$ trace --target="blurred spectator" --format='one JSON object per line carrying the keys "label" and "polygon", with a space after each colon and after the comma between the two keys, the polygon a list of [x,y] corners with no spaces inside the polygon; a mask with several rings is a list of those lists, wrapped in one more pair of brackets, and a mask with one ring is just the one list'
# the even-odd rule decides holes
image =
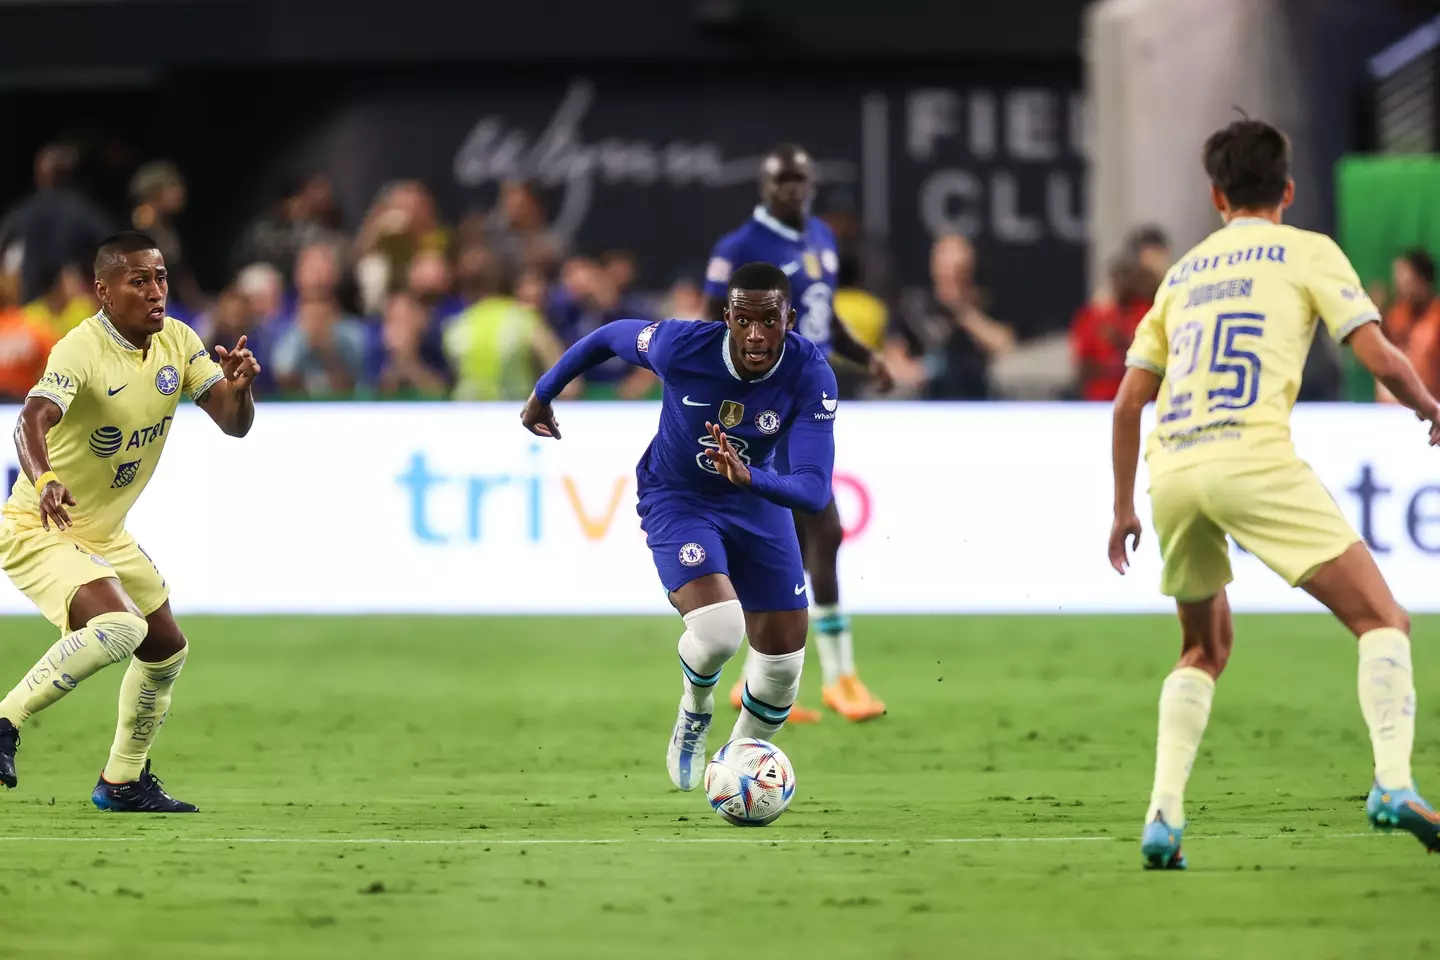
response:
{"label": "blurred spectator", "polygon": [[338,307],[341,276],[340,254],[336,247],[326,242],[304,247],[297,256],[294,271],[294,283],[298,302],[322,300],[332,302]]}
{"label": "blurred spectator", "polygon": [[[650,313],[645,305],[624,297],[614,275],[591,258],[575,257],[566,262],[562,275],[562,288],[552,302],[550,315],[555,331],[567,347],[605,324],[617,319],[650,319]],[[591,369],[586,375],[584,395],[588,399],[638,399],[658,390],[658,378],[648,370],[632,367],[616,356]]]}
{"label": "blurred spectator", "polygon": [[338,244],[342,238],[339,232],[331,183],[324,175],[315,175],[287,190],[272,210],[251,224],[237,246],[234,262],[237,266],[264,262],[282,271],[289,280],[300,250],[306,246],[322,243]]}
{"label": "blurred spectator", "polygon": [[549,301],[549,286],[545,274],[538,268],[531,267],[522,270],[516,281],[515,298],[521,303],[543,313]]}
{"label": "blurred spectator", "polygon": [[417,297],[408,292],[392,294],[387,300],[380,327],[380,342],[373,378],[379,398],[399,400],[444,398],[450,389],[450,378],[442,352],[432,347],[430,331],[435,327],[426,308]]}
{"label": "blurred spectator", "polygon": [[[888,309],[883,301],[861,287],[859,283],[859,263],[853,256],[847,255],[840,258],[834,302],[835,313],[857,339],[874,351],[883,351],[888,325]],[[859,395],[869,380],[868,371],[838,357],[832,359],[842,398],[848,399]]]}
{"label": "blurred spectator", "polygon": [[221,294],[207,311],[198,317],[193,326],[214,357],[214,348],[219,344],[231,349],[241,335],[247,336],[247,347],[254,352],[261,365],[261,371],[254,383],[254,391],[259,396],[273,396],[277,391],[272,360],[275,344],[288,320],[283,317],[283,281],[280,272],[269,264],[256,263],[241,270],[233,285]]}
{"label": "blurred spectator", "polygon": [[453,397],[460,400],[525,400],[538,377],[558,360],[563,348],[537,309],[514,298],[507,289],[505,269],[494,255],[476,246],[471,254],[469,281],[471,291],[478,295],[475,303],[458,315],[444,331],[445,350],[457,377]]}
{"label": "blurred spectator", "polygon": [[21,279],[18,301],[27,303],[40,297],[52,286],[56,273],[68,262],[90,262],[101,240],[113,231],[109,219],[71,185],[78,161],[78,151],[67,145],[49,145],[38,152],[34,162],[35,193],[8,212],[0,221],[0,255],[8,260],[11,247],[18,244]]}
{"label": "blurred spectator", "polygon": [[1070,336],[1071,355],[1075,366],[1081,400],[1110,401],[1115,398],[1125,371],[1125,357],[1140,321],[1148,310],[1158,286],[1158,279],[1137,260],[1123,255],[1111,262],[1106,295],[1094,299],[1079,310],[1072,321]]}
{"label": "blurred spectator", "polygon": [[1011,327],[990,317],[982,307],[982,296],[975,282],[975,250],[968,240],[952,233],[936,237],[931,254],[932,290],[907,299],[905,330],[913,351],[923,355],[929,379],[928,395],[937,399],[983,399],[989,396],[988,367],[993,360],[1013,350],[1017,340]]}
{"label": "blurred spectator", "polygon": [[529,183],[510,179],[501,185],[497,205],[486,221],[486,239],[488,244],[502,259],[508,269],[517,272],[526,267],[539,267],[549,272],[555,269],[566,252],[563,243],[550,231],[543,206]]}
{"label": "blurred spectator", "polygon": [[275,347],[273,360],[277,382],[286,394],[295,398],[318,399],[344,399],[353,397],[362,377],[366,353],[366,328],[358,319],[341,315],[337,301],[316,299],[299,302],[292,325],[282,333]]}
{"label": "blurred spectator", "polygon": [[26,304],[24,311],[32,321],[46,328],[57,340],[98,311],[98,304],[93,295],[87,272],[73,262],[55,270],[48,279],[48,284],[42,296]]}
{"label": "blurred spectator", "polygon": [[18,277],[0,275],[0,402],[22,403],[32,386],[36,385],[44,372],[49,352],[58,339],[48,328],[34,321],[17,307]]}
{"label": "blurred spectator", "polygon": [[1145,225],[1134,229],[1127,236],[1125,243],[1125,256],[1151,276],[1154,284],[1150,296],[1151,300],[1173,262],[1169,239],[1163,229],[1155,225]]}
{"label": "blurred spectator", "polygon": [[[1440,302],[1435,293],[1436,264],[1424,249],[1413,249],[1401,254],[1392,264],[1395,299],[1384,315],[1382,327],[1387,336],[1410,360],[1426,385],[1433,391],[1440,388]],[[1377,400],[1394,403],[1394,398],[1378,382],[1376,388]]]}
{"label": "blurred spectator", "polygon": [[205,298],[188,264],[175,220],[185,207],[187,198],[185,181],[174,164],[163,159],[144,164],[135,174],[130,183],[130,194],[135,203],[131,218],[134,228],[146,233],[154,239],[164,259],[169,278],[170,297],[195,312],[204,308]]}
{"label": "blurred spectator", "polygon": [[358,259],[356,270],[361,296],[361,307],[368,313],[378,312],[386,294],[401,289],[407,281],[410,262],[422,249],[445,253],[449,244],[449,233],[438,217],[434,200],[428,188],[418,181],[410,180],[391,184],[381,191],[365,220],[356,243]]}
{"label": "blurred spectator", "polygon": [[681,277],[673,283],[665,299],[661,313],[668,318],[693,321],[705,320],[704,309],[705,299],[702,287],[689,277]]}
{"label": "blurred spectator", "polygon": [[454,278],[450,263],[444,253],[438,250],[423,250],[416,253],[410,263],[407,279],[407,291],[420,303],[434,324],[459,312],[468,304],[453,292]]}

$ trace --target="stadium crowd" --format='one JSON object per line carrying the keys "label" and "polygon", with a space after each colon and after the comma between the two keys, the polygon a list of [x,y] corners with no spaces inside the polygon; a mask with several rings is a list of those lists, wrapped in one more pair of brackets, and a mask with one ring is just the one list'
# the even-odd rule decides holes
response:
{"label": "stadium crowd", "polygon": [[[414,180],[385,186],[355,230],[341,223],[330,182],[323,174],[296,183],[250,223],[234,245],[227,285],[207,293],[190,268],[178,222],[188,200],[182,171],[164,160],[143,164],[129,180],[130,224],[117,223],[75,186],[76,150],[52,144],[36,156],[34,193],[0,217],[0,400],[17,400],[38,378],[53,343],[96,310],[87,264],[97,242],[113,229],[131,225],[155,237],[171,270],[171,313],[194,326],[207,344],[232,343],[243,332],[265,367],[256,392],[270,399],[521,400],[564,348],[603,324],[620,317],[701,319],[703,277],[684,275],[659,292],[638,289],[636,257],[623,249],[594,253],[569,249],[549,229],[543,203],[523,181],[502,184],[494,209],[445,224],[426,185]],[[1004,321],[1004,291],[981,286],[975,248],[960,235],[937,237],[931,252],[930,287],[882,297],[862,284],[859,253],[842,249],[835,310],[862,342],[883,353],[897,381],[897,397],[974,400],[1002,397],[1110,400],[1118,387],[1127,346],[1172,259],[1171,242],[1157,227],[1140,227],[1108,264],[1108,280],[1076,312],[1066,335],[1022,342]],[[1385,329],[1409,354],[1433,390],[1440,390],[1440,299],[1436,298],[1434,264],[1424,251],[1409,251],[1396,258],[1392,283],[1371,290],[1378,303],[1387,304]],[[615,360],[570,387],[570,398],[636,399],[656,396],[655,377]],[[1321,332],[1307,364],[1301,400],[1339,400],[1342,374],[1335,345]],[[868,397],[864,372],[836,360],[843,396]]]}

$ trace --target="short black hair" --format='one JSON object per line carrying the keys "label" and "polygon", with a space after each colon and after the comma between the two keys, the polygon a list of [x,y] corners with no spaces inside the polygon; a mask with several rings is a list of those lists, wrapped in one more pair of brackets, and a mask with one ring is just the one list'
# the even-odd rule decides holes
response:
{"label": "short black hair", "polygon": [[100,278],[123,263],[123,257],[131,253],[159,248],[153,237],[139,231],[127,230],[118,232],[104,239],[99,246],[93,266],[95,277]]}
{"label": "short black hair", "polygon": [[1408,263],[1427,284],[1433,285],[1436,275],[1436,267],[1433,259],[1426,250],[1419,248],[1412,248],[1402,253],[1399,258]]}
{"label": "short black hair", "polygon": [[1133,255],[1146,248],[1155,247],[1169,248],[1170,244],[1168,236],[1162,227],[1156,224],[1146,224],[1133,228],[1127,235],[1124,246],[1127,252]]}
{"label": "short black hair", "polygon": [[1281,203],[1289,180],[1290,146],[1288,138],[1277,128],[1265,122],[1249,118],[1235,121],[1207,138],[1203,152],[1203,166],[1211,181],[1227,199],[1233,208],[1243,210],[1260,210],[1274,208]]}
{"label": "short black hair", "polygon": [[791,301],[791,286],[788,278],[784,272],[772,264],[761,262],[752,262],[743,265],[734,271],[728,284],[727,297],[731,291],[739,290],[752,291],[764,291],[777,290],[783,295],[787,303]]}

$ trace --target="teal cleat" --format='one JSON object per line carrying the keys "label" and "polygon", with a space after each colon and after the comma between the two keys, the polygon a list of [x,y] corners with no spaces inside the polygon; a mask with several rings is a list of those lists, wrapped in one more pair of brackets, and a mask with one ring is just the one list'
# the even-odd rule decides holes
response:
{"label": "teal cleat", "polygon": [[1148,870],[1182,870],[1186,868],[1186,861],[1181,848],[1184,827],[1172,827],[1167,824],[1162,814],[1157,812],[1153,820],[1145,827],[1142,837],[1142,854],[1144,868]]}
{"label": "teal cleat", "polygon": [[1382,830],[1402,829],[1412,834],[1432,853],[1440,849],[1440,815],[1412,788],[1388,791],[1376,784],[1370,793],[1366,805],[1367,816],[1373,826]]}

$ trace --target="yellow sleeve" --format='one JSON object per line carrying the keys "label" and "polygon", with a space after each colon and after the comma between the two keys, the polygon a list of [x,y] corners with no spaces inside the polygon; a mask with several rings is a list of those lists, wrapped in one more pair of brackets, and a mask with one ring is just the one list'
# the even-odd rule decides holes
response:
{"label": "yellow sleeve", "polygon": [[79,336],[68,336],[61,339],[50,352],[44,373],[39,381],[29,392],[27,397],[41,397],[54,402],[61,410],[63,416],[88,378],[91,365],[92,354],[86,342]]}
{"label": "yellow sleeve", "polygon": [[1126,366],[1147,370],[1164,378],[1169,349],[1164,323],[1166,294],[1161,292],[1138,326],[1126,358]]}
{"label": "yellow sleeve", "polygon": [[1315,249],[1308,268],[1302,276],[1315,313],[1321,316],[1336,343],[1342,343],[1357,329],[1367,323],[1380,321],[1381,315],[1362,285],[1354,268],[1336,243],[1329,236],[1316,235]]}
{"label": "yellow sleeve", "polygon": [[208,351],[195,331],[187,325],[181,324],[183,332],[184,353],[187,357],[182,381],[185,392],[192,400],[198,399],[217,383],[224,379],[224,374],[220,366],[210,358]]}

